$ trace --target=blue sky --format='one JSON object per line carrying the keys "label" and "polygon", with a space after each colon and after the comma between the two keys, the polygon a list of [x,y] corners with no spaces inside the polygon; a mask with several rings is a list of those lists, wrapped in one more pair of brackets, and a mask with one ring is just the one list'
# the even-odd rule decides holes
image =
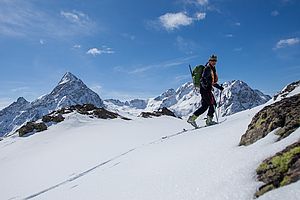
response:
{"label": "blue sky", "polygon": [[50,92],[56,85],[64,74],[69,71],[81,79],[104,99],[113,98],[124,100],[136,98],[143,98],[154,97],[169,88],[177,88],[182,84],[191,80],[187,65],[205,64],[209,56],[213,53],[218,55],[217,69],[221,83],[230,80],[243,80],[252,87],[271,95],[282,89],[287,84],[300,78],[300,1],[294,0],[255,0],[251,1],[235,0],[190,0],[156,1],[126,0],[122,1],[106,0],[0,0],[0,65],[1,69],[0,78],[0,108],[6,106],[22,96],[31,101],[42,95]]}

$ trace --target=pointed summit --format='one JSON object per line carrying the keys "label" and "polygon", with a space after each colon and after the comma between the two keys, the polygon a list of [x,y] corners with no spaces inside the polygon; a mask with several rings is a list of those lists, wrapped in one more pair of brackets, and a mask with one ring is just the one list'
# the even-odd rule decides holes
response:
{"label": "pointed summit", "polygon": [[17,103],[19,103],[24,104],[29,103],[24,97],[20,97],[17,99]]}
{"label": "pointed summit", "polygon": [[92,104],[97,107],[103,107],[104,105],[102,100],[97,93],[94,92],[85,85],[81,80],[71,73],[67,72],[62,78],[58,85],[53,89],[51,93],[45,95],[30,103],[21,97],[15,102],[0,112],[0,137],[12,131],[16,127],[20,126],[25,122],[39,119],[43,116],[55,110],[74,105]]}
{"label": "pointed summit", "polygon": [[70,72],[67,72],[62,78],[59,83],[59,85],[64,84],[68,82],[77,81],[81,79],[79,79],[74,75]]}

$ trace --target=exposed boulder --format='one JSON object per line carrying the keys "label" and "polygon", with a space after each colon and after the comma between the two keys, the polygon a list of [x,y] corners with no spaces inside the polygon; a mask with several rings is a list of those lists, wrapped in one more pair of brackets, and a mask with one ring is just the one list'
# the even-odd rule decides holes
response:
{"label": "exposed boulder", "polygon": [[258,197],[271,190],[279,187],[284,186],[297,181],[300,179],[300,139],[299,141],[287,147],[282,151],[271,157],[263,161],[257,169],[256,171],[258,176],[258,180],[264,182],[265,184],[259,188],[259,190],[255,193],[255,197]]}
{"label": "exposed boulder", "polygon": [[281,100],[264,108],[259,112],[255,115],[251,122],[248,126],[246,133],[241,137],[240,145],[249,145],[264,137],[272,131],[278,128],[280,128],[274,133],[280,136],[279,140],[288,136],[297,129],[300,125],[300,94],[298,94]]}
{"label": "exposed boulder", "polygon": [[274,96],[274,100],[275,100],[280,96],[285,97],[292,91],[297,87],[300,86],[300,80],[295,82],[294,82],[285,87],[282,91],[275,95]]}
{"label": "exposed boulder", "polygon": [[158,117],[164,115],[175,117],[177,116],[171,111],[168,108],[164,107],[162,109],[161,107],[158,111],[150,112],[143,112],[139,115],[140,117],[149,118],[155,116],[153,117]]}
{"label": "exposed boulder", "polygon": [[19,129],[16,131],[19,132],[19,136],[21,137],[26,135],[26,134],[34,132],[34,131],[39,132],[46,130],[47,130],[47,128],[46,124],[42,122],[40,123],[31,122],[27,122],[26,125],[24,125]]}
{"label": "exposed boulder", "polygon": [[97,117],[97,118],[106,119],[114,119],[119,117],[124,120],[131,120],[131,119],[124,117],[116,113],[105,110],[107,109],[101,108],[97,108],[99,109],[95,109],[93,112],[93,115]]}
{"label": "exposed boulder", "polygon": [[65,118],[61,115],[63,114],[53,114],[55,115],[51,114],[53,115],[47,115],[43,116],[42,121],[46,123],[51,122],[59,123],[60,122],[64,121]]}

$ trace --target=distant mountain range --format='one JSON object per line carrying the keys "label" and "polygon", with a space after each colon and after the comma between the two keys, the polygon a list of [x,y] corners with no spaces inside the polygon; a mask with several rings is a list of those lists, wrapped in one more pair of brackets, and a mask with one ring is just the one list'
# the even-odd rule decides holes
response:
{"label": "distant mountain range", "polygon": [[[128,102],[122,102],[118,100],[105,100],[105,104],[109,107],[111,107],[115,110],[126,110],[125,107],[128,111],[131,109],[141,109],[147,111],[153,111],[163,107],[167,107],[174,112],[180,117],[188,115],[197,109],[201,104],[201,95],[194,91],[193,84],[191,83],[187,83],[180,86],[177,90],[169,89],[157,97],[146,100],[138,100],[138,99]],[[245,82],[237,80],[226,82],[223,84],[224,90],[220,95],[220,91],[215,88],[214,93],[219,108],[220,106],[220,112],[222,116],[229,115],[248,109],[252,108],[265,103],[271,99],[271,97],[262,93],[261,91],[250,88]]]}
{"label": "distant mountain range", "polygon": [[[145,100],[141,99],[136,99],[129,101],[122,102],[121,100],[110,99],[104,101],[94,92],[90,89],[79,79],[68,71],[62,78],[56,87],[48,94],[43,96],[32,102],[28,102],[22,97],[18,98],[17,101],[0,111],[0,136],[5,135],[15,130],[26,122],[36,120],[53,111],[68,106],[80,104],[92,104],[98,107],[106,107],[107,109],[119,112],[124,112],[135,115],[143,111],[154,111],[160,109],[158,108],[166,107],[173,111],[176,115],[180,117],[189,115],[201,105],[201,96],[193,90],[193,83],[188,83],[184,84],[176,90],[172,89],[169,89],[156,97]],[[221,95],[220,110],[222,115],[228,115],[263,104],[264,103],[271,99],[271,97],[257,90],[253,90],[245,83],[242,81],[236,80],[223,83],[224,89]],[[214,92],[217,102],[219,102],[220,91],[216,89]]]}

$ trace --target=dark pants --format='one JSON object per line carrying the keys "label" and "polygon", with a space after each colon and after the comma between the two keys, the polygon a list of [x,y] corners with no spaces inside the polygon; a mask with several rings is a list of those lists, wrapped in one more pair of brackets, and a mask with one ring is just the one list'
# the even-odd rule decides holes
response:
{"label": "dark pants", "polygon": [[202,114],[209,108],[207,116],[213,117],[214,113],[214,106],[216,106],[216,102],[211,90],[212,89],[207,90],[201,87],[200,89],[200,93],[202,98],[201,103],[201,107],[194,112],[194,115],[199,116]]}

